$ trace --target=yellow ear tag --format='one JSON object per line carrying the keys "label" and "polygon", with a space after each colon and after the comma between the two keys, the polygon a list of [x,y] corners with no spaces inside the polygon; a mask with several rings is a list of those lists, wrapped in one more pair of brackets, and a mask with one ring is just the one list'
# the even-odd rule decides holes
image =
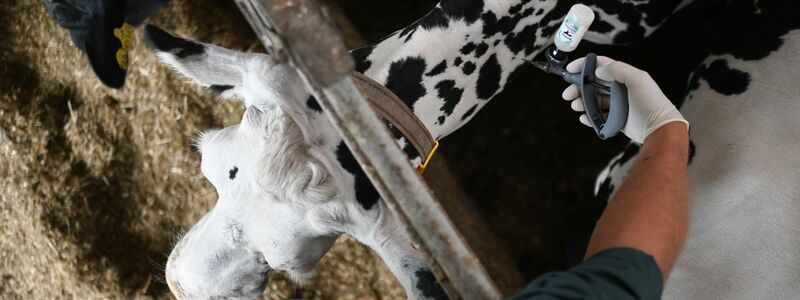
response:
{"label": "yellow ear tag", "polygon": [[419,174],[422,175],[426,169],[429,163],[436,152],[439,146],[439,144],[438,140],[433,142],[435,143],[434,144],[431,150],[428,154],[427,156],[417,169]]}
{"label": "yellow ear tag", "polygon": [[116,51],[116,59],[118,64],[121,69],[127,70],[128,62],[128,52],[132,46],[132,42],[134,27],[127,23],[123,23],[123,25],[119,28],[114,28],[114,36],[118,38],[121,44],[121,48]]}

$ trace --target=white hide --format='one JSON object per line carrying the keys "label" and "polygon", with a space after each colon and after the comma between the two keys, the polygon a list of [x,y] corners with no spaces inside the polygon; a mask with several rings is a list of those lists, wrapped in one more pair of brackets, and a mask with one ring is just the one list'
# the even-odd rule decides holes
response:
{"label": "white hide", "polygon": [[688,239],[666,287],[664,299],[798,299],[800,295],[800,110],[800,56],[800,29],[784,35],[784,45],[778,50],[762,60],[744,61],[727,56],[710,58],[706,63],[718,58],[726,59],[730,67],[750,73],[751,81],[746,92],[738,95],[724,96],[714,91],[701,79],[701,85],[682,106],[681,111],[691,124],[691,137],[696,145],[696,154],[689,170],[691,208]]}
{"label": "white hide", "polygon": [[[800,29],[783,36],[783,46],[764,59],[745,61],[728,55],[708,57],[704,65],[723,58],[732,69],[744,71],[750,75],[750,84],[743,94],[723,95],[711,88],[705,80],[700,80],[700,86],[689,95],[680,110],[691,125],[690,137],[695,145],[696,153],[688,169],[690,204],[690,215],[688,237],[681,255],[673,269],[664,291],[663,299],[797,299],[800,295],[800,189],[800,87],[797,83],[800,73]],[[607,178],[613,188],[618,189],[635,160],[635,156],[623,164],[602,170],[595,187],[596,194]],[[611,160],[611,167],[621,154]]]}

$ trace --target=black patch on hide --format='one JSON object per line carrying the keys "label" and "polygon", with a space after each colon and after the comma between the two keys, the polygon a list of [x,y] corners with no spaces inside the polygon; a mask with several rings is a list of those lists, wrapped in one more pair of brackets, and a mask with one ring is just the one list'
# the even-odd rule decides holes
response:
{"label": "black patch on hide", "polygon": [[188,56],[203,54],[206,48],[201,44],[174,36],[156,26],[147,24],[144,29],[144,37],[145,43],[153,49],[164,52],[169,52],[180,58],[184,58]]}
{"label": "black patch on hide", "polygon": [[427,299],[450,299],[437,281],[434,275],[430,270],[426,269],[420,269],[415,272],[416,280],[416,287],[422,294]]}
{"label": "black patch on hide", "polygon": [[[401,148],[404,152],[409,160],[414,160],[420,156],[416,149],[406,139],[401,146]],[[394,138],[398,141],[405,136],[392,124],[387,122],[387,127]]]}
{"label": "black patch on hide", "polygon": [[[490,11],[484,12],[481,17],[482,21],[484,22],[482,32],[484,34],[484,38],[488,38],[498,33],[506,35],[513,31],[513,30],[521,20],[533,14],[534,10],[533,8],[529,8],[520,13],[504,16],[498,19],[494,13]],[[529,42],[533,43],[533,39]]]}
{"label": "black patch on hide", "polygon": [[209,89],[218,94],[223,93],[223,92],[233,88],[235,86],[229,85],[215,85],[217,84],[209,86]]}
{"label": "black patch on hide", "polygon": [[462,66],[462,70],[465,75],[469,75],[473,73],[475,71],[476,67],[476,65],[472,62],[468,61]]}
{"label": "black patch on hide", "polygon": [[310,109],[316,112],[321,113],[322,111],[322,109],[318,102],[313,95],[309,95],[306,102],[306,106]]}
{"label": "black patch on hide", "polygon": [[500,89],[501,67],[495,55],[493,53],[481,67],[480,69],[476,87],[476,93],[479,99],[488,100]]}
{"label": "black patch on hide", "polygon": [[467,24],[477,21],[483,9],[484,4],[483,0],[442,0],[439,5],[447,17],[454,20],[463,19]]}
{"label": "black patch on hide", "polygon": [[426,63],[424,59],[420,57],[407,57],[391,63],[385,85],[391,91],[412,108],[416,101],[426,93],[426,90],[422,83],[422,76],[426,68]]}
{"label": "black patch on hide", "polygon": [[425,74],[426,76],[431,77],[440,74],[444,72],[447,66],[446,60],[442,60],[439,64],[435,65],[429,72]]}
{"label": "black patch on hide", "polygon": [[427,267],[417,259],[411,256],[404,256],[400,258],[403,275],[409,276],[410,281],[414,283],[415,293],[414,295],[408,295],[409,298],[432,299],[449,299],[448,297],[429,268]]}
{"label": "black patch on hide", "polygon": [[476,48],[475,52],[475,56],[476,58],[480,58],[483,54],[485,54],[488,49],[488,44],[484,42],[481,42]]}
{"label": "black patch on hide", "polygon": [[474,114],[478,106],[479,105],[475,104],[462,115],[461,120],[461,121],[465,121],[466,120]]}
{"label": "black patch on hide", "polygon": [[722,59],[716,59],[709,66],[698,71],[702,79],[708,82],[709,86],[714,90],[719,93],[727,96],[744,93],[747,89],[749,85],[751,77],[748,73],[735,69],[729,67],[727,61]]}
{"label": "black patch on hide", "polygon": [[376,204],[379,198],[379,194],[370,181],[350,151],[343,142],[340,142],[336,150],[337,159],[342,167],[354,176],[355,189],[356,193],[356,200],[364,209],[369,210]]}
{"label": "black patch on hide", "polygon": [[455,80],[444,80],[437,83],[435,87],[438,93],[438,97],[442,99],[444,103],[440,110],[443,114],[438,117],[438,124],[444,124],[446,117],[450,116],[457,105],[460,101],[464,90],[461,88],[455,88]]}
{"label": "black patch on hide", "polygon": [[235,166],[230,170],[229,171],[229,179],[234,180],[238,172],[239,168]]}
{"label": "black patch on hide", "polygon": [[355,64],[355,71],[360,72],[358,73],[363,73],[371,67],[372,62],[368,58],[374,49],[375,45],[370,45],[365,47],[353,50],[349,53],[354,60]]}
{"label": "black patch on hide", "polygon": [[511,14],[515,14],[521,11],[522,7],[527,3],[525,2],[521,2],[509,8],[508,13]]}
{"label": "black patch on hide", "polygon": [[524,50],[525,55],[530,55],[531,53],[541,47],[533,45],[536,40],[536,32],[538,29],[538,25],[535,24],[527,25],[527,26],[517,33],[511,33],[505,37],[504,42],[508,47],[514,54],[518,54],[520,51]]}
{"label": "black patch on hide", "polygon": [[603,18],[599,15],[595,15],[595,18],[590,27],[589,30],[590,31],[602,34],[605,34],[610,32],[615,28],[610,23],[602,19]]}
{"label": "black patch on hide", "polygon": [[465,45],[460,49],[460,53],[464,55],[467,55],[476,49],[476,44],[471,42]]}

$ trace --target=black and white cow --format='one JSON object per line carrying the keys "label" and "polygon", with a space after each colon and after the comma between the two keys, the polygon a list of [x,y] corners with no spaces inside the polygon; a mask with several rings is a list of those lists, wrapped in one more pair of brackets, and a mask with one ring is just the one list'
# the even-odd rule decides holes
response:
{"label": "black and white cow", "polygon": [[[198,143],[202,156],[202,172],[216,188],[219,198],[215,206],[175,246],[165,267],[168,284],[177,298],[254,298],[263,291],[269,270],[283,270],[296,280],[306,279],[340,234],[348,234],[374,249],[382,258],[405,289],[409,298],[446,298],[422,257],[383,202],[314,99],[304,88],[296,72],[289,66],[275,63],[267,54],[242,53],[175,37],[151,25],[145,28],[146,38],[161,60],[198,83],[220,92],[223,98],[240,98],[247,107],[240,124],[202,134]],[[551,42],[551,37],[574,2],[551,0],[444,0],[422,19],[375,44],[352,52],[358,71],[385,85],[407,104],[437,139],[448,135],[466,123],[530,60]],[[625,43],[643,38],[655,30],[679,6],[681,1],[621,1],[586,1],[599,14],[587,38],[598,43]],[[420,162],[419,155],[398,135],[398,142],[414,165]]]}
{"label": "black and white cow", "polygon": [[[717,21],[713,23],[705,37],[712,43],[711,53],[698,68],[689,83],[689,92],[680,109],[691,125],[690,135],[692,140],[689,173],[691,207],[689,232],[685,247],[671,274],[664,295],[664,299],[797,299],[800,294],[800,220],[800,76],[800,19],[795,15],[798,5],[792,1],[760,1],[746,0],[733,2]],[[640,146],[631,144],[625,151],[613,159],[597,180],[596,191],[601,198],[609,198],[622,181],[637,155]]]}

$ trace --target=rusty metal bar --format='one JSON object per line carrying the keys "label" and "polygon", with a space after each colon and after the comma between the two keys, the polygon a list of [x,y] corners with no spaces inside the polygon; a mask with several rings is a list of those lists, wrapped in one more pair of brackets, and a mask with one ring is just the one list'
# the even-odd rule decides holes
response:
{"label": "rusty metal bar", "polygon": [[313,0],[234,0],[262,42],[277,60],[289,63],[296,67],[308,90],[315,96],[325,112],[392,212],[399,217],[405,228],[415,239],[421,241],[422,251],[433,255],[434,272],[451,298],[476,299],[500,299],[501,295],[486,271],[437,201],[433,197],[406,157],[350,79],[353,65],[342,38],[327,12],[319,7]]}

